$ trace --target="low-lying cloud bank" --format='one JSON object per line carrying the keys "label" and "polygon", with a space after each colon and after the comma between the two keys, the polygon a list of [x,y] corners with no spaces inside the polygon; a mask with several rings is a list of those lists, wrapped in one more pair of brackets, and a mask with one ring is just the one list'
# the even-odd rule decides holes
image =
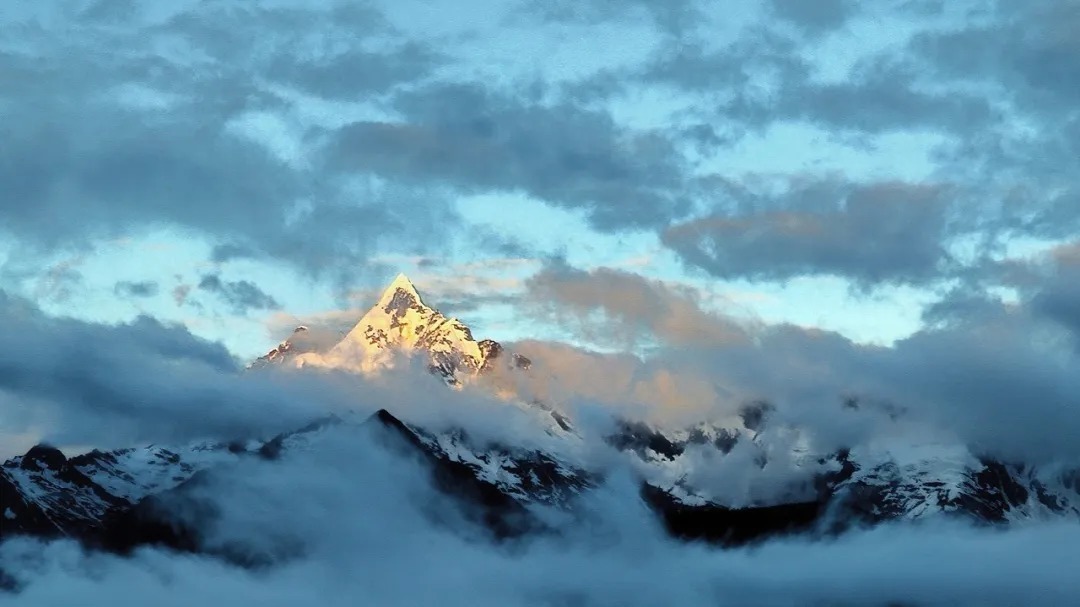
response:
{"label": "low-lying cloud bank", "polygon": [[1071,310],[1080,304],[1074,284],[1078,265],[1073,245],[1032,260],[1006,260],[985,271],[999,276],[1007,274],[1019,297],[1015,303],[989,296],[977,280],[958,288],[927,311],[925,328],[889,347],[858,344],[837,333],[792,325],[739,322],[705,305],[694,291],[625,272],[602,268],[586,271],[554,264],[527,281],[529,309],[574,329],[584,326],[604,344],[646,343],[654,347],[647,357],[599,354],[558,344],[528,342],[515,345],[536,362],[539,390],[554,389],[564,399],[602,402],[625,410],[636,406],[649,415],[682,423],[735,416],[746,403],[764,399],[774,406],[774,421],[801,427],[836,448],[879,432],[881,424],[852,415],[852,407],[904,416],[952,434],[977,452],[1014,461],[1080,460],[1075,436],[1080,435],[1080,411],[1074,396],[1080,393],[1080,333]]}
{"label": "low-lying cloud bank", "polygon": [[1076,525],[1043,524],[1003,531],[953,526],[884,527],[828,540],[780,539],[750,548],[724,551],[668,539],[639,501],[629,498],[634,486],[617,480],[586,499],[583,516],[557,537],[542,537],[495,545],[466,523],[458,506],[429,488],[419,467],[382,449],[353,429],[329,438],[316,452],[294,454],[278,462],[249,461],[219,472],[203,492],[220,508],[220,519],[203,529],[210,546],[238,545],[261,555],[285,554],[278,564],[253,570],[236,568],[212,558],[143,550],[128,558],[83,552],[73,544],[10,541],[0,546],[0,563],[23,588],[18,595],[0,595],[0,603],[41,606],[82,604],[137,605],[247,604],[274,605],[406,605],[429,604],[483,606],[628,605],[976,605],[1067,604],[1080,590],[1071,559],[1080,534]]}

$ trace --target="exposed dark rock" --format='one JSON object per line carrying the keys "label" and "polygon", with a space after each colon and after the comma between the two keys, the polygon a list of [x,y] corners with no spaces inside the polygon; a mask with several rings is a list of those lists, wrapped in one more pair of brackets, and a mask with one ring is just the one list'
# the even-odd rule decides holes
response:
{"label": "exposed dark rock", "polygon": [[646,449],[650,450],[669,459],[673,459],[684,453],[684,446],[673,442],[661,433],[640,422],[621,421],[614,433],[606,438],[607,443],[616,449],[633,451],[639,454],[639,456],[646,457]]}
{"label": "exposed dark rock", "polygon": [[819,502],[806,502],[747,508],[728,508],[714,504],[698,505],[686,505],[667,492],[647,483],[642,486],[642,497],[660,516],[669,532],[676,537],[689,540],[703,540],[724,545],[738,545],[758,541],[775,535],[807,532],[815,528],[821,517],[823,504]]}
{"label": "exposed dark rock", "polygon": [[433,454],[410,428],[383,408],[377,412],[367,423],[371,426],[376,426],[388,431],[380,435],[386,438],[384,444],[401,452],[412,454],[429,467],[434,485],[439,491],[462,500],[466,506],[465,514],[491,531],[496,538],[502,539],[519,536],[528,531],[540,527],[539,523],[522,504],[492,484],[477,478],[473,470],[463,463],[448,460]]}
{"label": "exposed dark rock", "polygon": [[740,410],[740,416],[745,427],[752,432],[758,432],[763,428],[769,414],[773,409],[772,405],[763,401],[757,401],[744,406]]}
{"label": "exposed dark rock", "polygon": [[22,458],[21,467],[25,470],[39,471],[44,469],[59,470],[67,464],[67,458],[59,449],[45,444],[38,444],[30,449]]}

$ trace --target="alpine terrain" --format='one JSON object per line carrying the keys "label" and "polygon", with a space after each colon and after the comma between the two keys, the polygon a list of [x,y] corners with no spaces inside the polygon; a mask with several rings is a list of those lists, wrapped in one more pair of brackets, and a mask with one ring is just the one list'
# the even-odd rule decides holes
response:
{"label": "alpine terrain", "polygon": [[[365,315],[345,335],[326,335],[303,326],[247,369],[246,373],[316,373],[327,370],[376,376],[405,362],[422,364],[451,390],[485,390],[537,429],[538,439],[522,445],[475,439],[468,427],[427,427],[395,411],[390,403],[372,416],[341,412],[285,433],[256,440],[144,446],[71,455],[42,444],[0,466],[0,540],[14,536],[69,537],[95,547],[122,552],[147,544],[214,553],[246,563],[250,555],[205,546],[190,521],[164,506],[177,500],[198,500],[200,484],[215,471],[247,459],[276,461],[301,451],[317,451],[330,432],[374,433],[393,452],[420,462],[430,473],[430,483],[458,503],[497,538],[559,531],[546,511],[574,512],[577,498],[601,486],[614,467],[631,470],[644,501],[673,536],[731,545],[779,534],[828,534],[889,521],[955,517],[989,525],[1015,525],[1048,517],[1080,517],[1080,471],[1036,468],[1023,462],[995,461],[958,444],[898,440],[895,444],[860,445],[830,453],[813,453],[796,437],[775,443],[784,433],[771,431],[767,403],[748,403],[737,420],[726,424],[704,423],[688,428],[659,428],[635,419],[614,420],[604,431],[585,430],[561,404],[530,397],[506,386],[539,372],[530,360],[490,340],[477,341],[469,327],[427,305],[408,278],[400,274]],[[726,461],[745,462],[742,478],[769,477],[782,466],[786,473],[763,489],[735,494],[712,470]]]}

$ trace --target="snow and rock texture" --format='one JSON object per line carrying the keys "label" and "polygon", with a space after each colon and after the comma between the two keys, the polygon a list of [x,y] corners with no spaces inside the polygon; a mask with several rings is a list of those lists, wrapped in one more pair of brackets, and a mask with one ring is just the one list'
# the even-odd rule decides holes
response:
{"label": "snow and rock texture", "polygon": [[[583,435],[556,405],[519,398],[509,389],[501,398],[536,425],[538,440],[525,445],[475,440],[466,428],[426,428],[384,409],[369,418],[329,416],[294,431],[264,440],[230,444],[202,443],[90,452],[70,459],[58,450],[42,444],[0,466],[0,538],[19,533],[45,537],[68,536],[121,551],[151,542],[187,550],[200,549],[196,537],[154,505],[187,496],[198,480],[242,458],[280,459],[294,452],[320,448],[322,437],[340,428],[377,428],[395,449],[428,465],[434,487],[468,503],[495,535],[508,536],[544,527],[534,512],[553,508],[573,510],[576,498],[602,484],[612,468],[630,469],[637,475],[642,495],[674,536],[737,544],[776,533],[839,531],[852,526],[944,516],[988,524],[1020,524],[1049,517],[1080,517],[1080,471],[1065,469],[1041,469],[991,460],[950,442],[922,443],[908,435],[888,444],[865,445],[831,454],[813,454],[797,434],[770,428],[767,404],[749,404],[737,418],[721,425],[701,424],[685,429],[659,429],[640,422],[623,420],[602,437]],[[400,356],[421,357],[452,386],[478,375],[534,373],[531,362],[490,340],[475,341],[468,327],[424,304],[413,285],[402,274],[390,286],[377,303],[346,335],[319,335],[303,326],[252,367],[328,367],[368,374],[395,363]],[[602,464],[581,455],[606,451]]]}
{"label": "snow and rock texture", "polygon": [[[297,451],[317,449],[329,431],[378,428],[404,456],[417,458],[428,466],[434,487],[467,503],[470,511],[497,536],[507,537],[544,528],[536,509],[557,508],[572,510],[577,497],[603,483],[605,470],[589,470],[560,450],[560,445],[579,445],[582,439],[572,431],[556,432],[545,449],[473,441],[465,430],[433,432],[382,410],[367,419],[330,417],[268,440],[236,444],[198,444],[172,449],[157,447],[90,453],[69,459],[56,449],[40,445],[0,466],[0,538],[18,533],[46,537],[66,536],[122,551],[148,543],[199,551],[197,535],[156,505],[174,500],[192,499],[185,491],[203,474],[212,474],[240,458],[279,459]],[[757,436],[733,430],[696,428],[668,435],[642,424],[623,424],[606,441],[626,457],[637,460],[642,499],[653,508],[673,536],[737,544],[780,533],[839,531],[855,525],[941,516],[958,516],[983,524],[1017,523],[1045,516],[1080,516],[1077,473],[1066,471],[1040,471],[979,459],[960,449],[929,445],[920,449],[845,451],[825,458],[801,460],[810,491],[801,498],[744,504],[725,503],[709,486],[694,486],[694,475],[685,474],[672,484],[670,470],[689,467],[683,459],[704,448],[720,459],[751,445]],[[765,455],[753,465],[766,469],[772,464]],[[346,467],[364,463],[341,462]]]}
{"label": "snow and rock texture", "polygon": [[252,369],[266,368],[274,366],[299,366],[297,360],[300,356],[311,353],[326,353],[341,341],[347,332],[323,327],[308,326],[303,324],[296,327],[290,336],[284,340],[277,346],[251,363],[247,368]]}
{"label": "snow and rock texture", "polygon": [[106,491],[80,471],[61,451],[46,445],[39,445],[30,449],[26,454],[7,461],[0,469],[0,508],[4,515],[0,528],[0,536],[12,533],[25,533],[47,536],[84,534],[99,526],[101,520],[109,510],[127,503],[123,499]]}
{"label": "snow and rock texture", "polygon": [[312,351],[295,356],[295,365],[333,368],[368,373],[393,365],[396,356],[420,353],[426,356],[432,370],[439,373],[451,383],[456,383],[461,376],[474,374],[482,368],[487,357],[498,345],[493,342],[485,343],[484,349],[474,338],[469,328],[456,319],[447,317],[425,304],[409,279],[403,274],[399,274],[385,291],[379,300],[341,340],[326,352]]}
{"label": "snow and rock texture", "polygon": [[1080,517],[1080,494],[1074,481],[1077,472],[1064,469],[1041,469],[1022,465],[1005,463],[974,455],[960,445],[939,445],[908,446],[884,450],[854,451],[843,456],[843,465],[851,474],[836,485],[834,500],[837,510],[847,518],[871,524],[889,520],[915,520],[944,515],[965,518],[983,523],[1010,523],[1017,524],[1059,516]]}
{"label": "snow and rock texture", "polygon": [[[676,508],[686,512],[731,508],[748,509],[797,504],[818,505],[815,516],[822,527],[838,530],[857,525],[871,525],[888,521],[951,517],[981,524],[1017,524],[1063,516],[1080,520],[1080,471],[1066,468],[1042,468],[1006,463],[978,456],[960,444],[920,442],[915,436],[826,455],[809,454],[796,440],[785,444],[786,453],[780,453],[747,427],[724,428],[701,425],[685,430],[664,432],[640,423],[625,422],[606,440],[610,445],[633,457],[640,476]],[[740,463],[753,471],[740,470],[739,479],[779,478],[760,499],[747,499],[744,494],[733,504],[729,491],[736,479],[712,478],[703,471],[741,453]]]}
{"label": "snow and rock texture", "polygon": [[60,450],[46,445],[35,446],[24,455],[13,458],[0,466],[0,510],[5,516],[0,523],[0,538],[13,534],[89,537],[102,531],[102,522],[111,513],[128,509],[148,496],[170,489],[188,480],[196,473],[233,458],[243,447],[208,443],[200,443],[171,449],[157,446],[104,452],[97,450],[68,459]]}

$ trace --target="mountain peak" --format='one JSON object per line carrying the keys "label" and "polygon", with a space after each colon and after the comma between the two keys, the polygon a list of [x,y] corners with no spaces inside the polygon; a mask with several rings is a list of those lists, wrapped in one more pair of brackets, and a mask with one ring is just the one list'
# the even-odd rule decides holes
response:
{"label": "mountain peak", "polygon": [[404,273],[399,273],[383,292],[378,302],[332,347],[325,351],[304,353],[296,358],[298,366],[309,365],[342,368],[368,372],[391,365],[397,351],[411,355],[416,352],[424,352],[429,359],[430,367],[449,378],[459,373],[477,373],[481,368],[486,357],[468,327],[456,319],[448,317],[423,302],[414,285]]}
{"label": "mountain peak", "polygon": [[382,294],[374,309],[382,309],[385,313],[400,315],[410,308],[427,309],[414,285],[404,273],[399,273]]}
{"label": "mountain peak", "polygon": [[399,289],[419,299],[419,294],[411,280],[403,273],[399,273],[385,290],[381,298],[383,300],[390,299]]}

